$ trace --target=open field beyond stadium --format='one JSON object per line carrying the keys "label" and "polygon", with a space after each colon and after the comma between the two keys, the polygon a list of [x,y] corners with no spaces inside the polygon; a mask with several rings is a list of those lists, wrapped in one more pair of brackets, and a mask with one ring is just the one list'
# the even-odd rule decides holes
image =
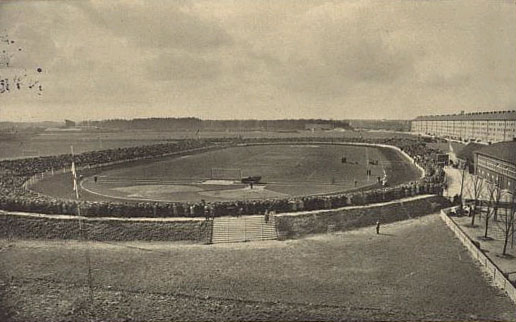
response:
{"label": "open field beyond stadium", "polygon": [[[0,245],[1,281],[0,298],[4,316],[17,320],[71,320],[125,318],[129,320],[291,320],[295,319],[310,320],[363,319],[398,320],[432,319],[447,320],[515,320],[516,306],[498,290],[490,286],[468,253],[436,214],[420,218],[383,226],[380,236],[374,233],[374,227],[295,240],[206,246],[198,245],[162,243],[120,243],[2,240]],[[89,298],[85,254],[89,248],[93,302]]]}
{"label": "open field beyond stadium", "polygon": [[[368,186],[378,186],[377,178],[386,174],[390,185],[417,179],[420,175],[417,169],[398,153],[386,148],[324,144],[244,146],[173,158],[154,160],[135,165],[121,165],[111,169],[87,174],[81,185],[83,189],[82,195],[84,199],[95,201],[104,200],[135,201],[179,201],[194,202],[203,199],[209,201],[264,199],[307,195],[336,193]],[[73,198],[71,187],[72,181],[69,174],[60,174],[37,183],[32,189],[45,194],[65,198]],[[211,182],[213,169],[234,169],[233,174],[241,172],[243,176],[261,176],[263,184],[256,185],[252,188],[239,182],[238,178],[233,178],[234,184],[223,184],[215,180]],[[371,176],[366,176],[366,168],[371,170]],[[378,161],[377,165],[371,165],[367,161]],[[341,162],[342,157],[346,157],[346,163]],[[94,181],[94,175],[99,180]]]}

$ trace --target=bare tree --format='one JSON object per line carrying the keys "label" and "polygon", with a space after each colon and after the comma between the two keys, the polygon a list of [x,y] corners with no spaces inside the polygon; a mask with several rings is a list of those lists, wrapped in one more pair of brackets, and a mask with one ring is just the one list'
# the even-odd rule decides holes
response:
{"label": "bare tree", "polygon": [[[464,195],[464,190],[466,174],[466,170],[468,167],[468,165],[467,160],[464,164],[460,163],[458,163],[462,166],[457,168],[460,170],[459,173],[459,174],[461,182],[460,193],[459,198],[460,196],[460,211],[461,215],[463,213]],[[454,202],[458,201],[456,200],[455,199],[455,195],[454,197]]]}
{"label": "bare tree", "polygon": [[470,175],[471,181],[470,179],[469,186],[469,191],[474,203],[473,204],[473,208],[471,211],[472,220],[471,222],[471,226],[474,226],[475,222],[475,218],[478,210],[480,198],[481,198],[483,190],[484,190],[484,184],[485,180],[479,176],[477,175]]}
{"label": "bare tree", "polygon": [[498,177],[496,181],[496,187],[493,192],[492,197],[493,216],[493,220],[496,221],[498,220],[498,211],[500,207],[500,203],[502,202],[503,198],[503,190],[501,187],[501,177]]}
{"label": "bare tree", "polygon": [[503,248],[502,255],[506,255],[507,247],[508,242],[514,233],[514,228],[516,213],[516,205],[515,192],[513,191],[509,196],[510,201],[504,204],[504,211],[500,214],[502,218],[501,222],[499,225],[504,234],[504,244]]}
{"label": "bare tree", "polygon": [[485,229],[484,238],[488,239],[489,220],[492,216],[496,222],[498,211],[502,197],[502,190],[500,186],[500,177],[497,177],[495,181],[487,183],[486,188],[487,188],[488,196],[487,211],[485,215]]}

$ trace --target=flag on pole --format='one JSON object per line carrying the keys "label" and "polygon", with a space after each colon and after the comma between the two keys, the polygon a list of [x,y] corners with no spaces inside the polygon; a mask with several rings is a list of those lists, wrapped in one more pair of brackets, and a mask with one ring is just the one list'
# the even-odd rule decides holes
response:
{"label": "flag on pole", "polygon": [[76,191],[77,191],[77,173],[76,173],[74,161],[72,161],[71,172],[72,172],[73,180],[73,190]]}
{"label": "flag on pole", "polygon": [[73,146],[71,146],[72,161],[71,170],[70,170],[72,174],[73,178],[73,189],[75,192],[76,198],[79,199],[79,191],[77,181],[77,175],[75,165],[73,158],[74,158]]}

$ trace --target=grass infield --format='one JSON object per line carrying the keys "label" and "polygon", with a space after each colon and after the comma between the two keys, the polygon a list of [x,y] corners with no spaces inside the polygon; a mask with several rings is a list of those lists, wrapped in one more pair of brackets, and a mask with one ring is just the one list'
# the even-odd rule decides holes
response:
{"label": "grass infield", "polygon": [[[375,148],[362,146],[328,145],[323,144],[291,145],[273,145],[236,147],[179,157],[160,159],[134,165],[122,165],[95,173],[85,173],[86,178],[82,182],[82,196],[84,200],[99,201],[114,200],[128,202],[151,201],[171,201],[194,202],[202,200],[215,201],[262,199],[337,193],[368,186],[372,187],[377,186],[377,178],[386,174],[390,185],[418,179],[419,171],[398,153],[388,148]],[[243,176],[262,176],[262,184],[254,186],[252,190],[247,186],[237,182],[231,185],[216,184],[206,184],[205,180],[210,179],[210,173],[212,168],[241,169]],[[72,181],[70,174],[61,174],[41,181],[32,187],[36,191],[58,197],[73,198]],[[366,160],[379,162],[375,165],[369,164]],[[370,176],[365,175],[368,168],[372,171]],[[341,162],[342,157],[346,157],[346,163]],[[93,179],[94,175],[99,179],[96,183]]]}

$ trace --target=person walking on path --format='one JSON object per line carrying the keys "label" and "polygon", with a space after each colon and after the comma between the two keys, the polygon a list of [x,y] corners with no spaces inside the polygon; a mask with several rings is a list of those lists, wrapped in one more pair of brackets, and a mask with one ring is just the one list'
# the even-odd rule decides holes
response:
{"label": "person walking on path", "polygon": [[379,219],[376,223],[376,234],[379,234],[380,232],[380,223]]}

